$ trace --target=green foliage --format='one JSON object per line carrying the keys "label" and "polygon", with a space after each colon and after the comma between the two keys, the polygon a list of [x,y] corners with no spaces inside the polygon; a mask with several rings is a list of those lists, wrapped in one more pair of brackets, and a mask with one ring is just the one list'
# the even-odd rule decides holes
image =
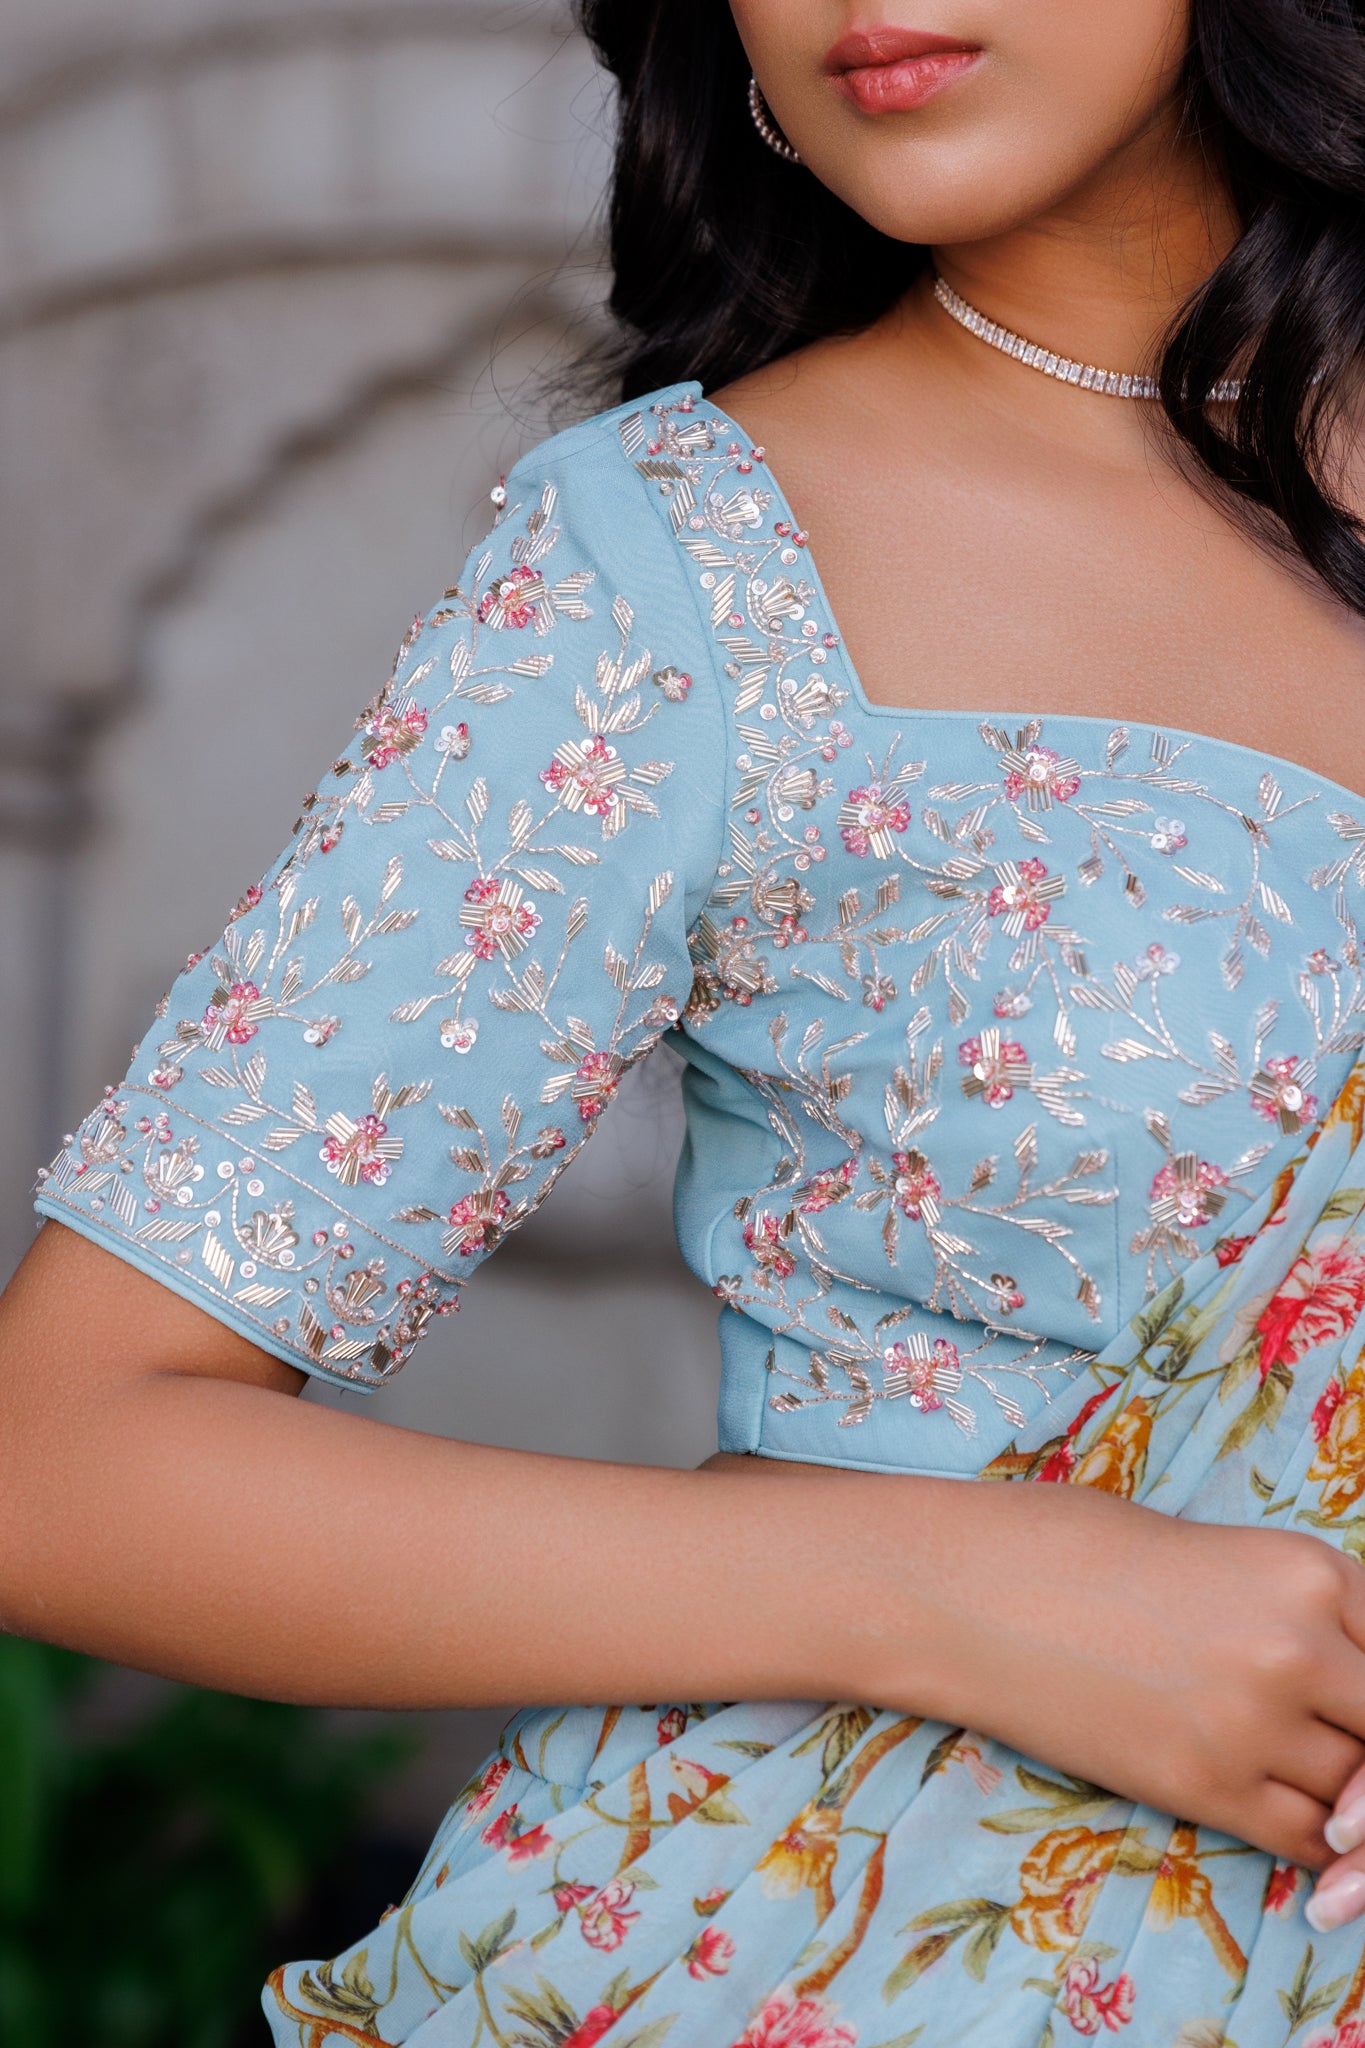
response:
{"label": "green foliage", "polygon": [[317,1712],[179,1687],[131,1729],[85,1728],[83,1710],[102,1668],[90,1659],[0,1635],[0,2041],[45,2048],[230,2048],[257,2003],[264,1975],[279,1960],[278,1929],[356,1838],[375,1782],[407,1754],[407,1738],[390,1734],[338,1735]]}

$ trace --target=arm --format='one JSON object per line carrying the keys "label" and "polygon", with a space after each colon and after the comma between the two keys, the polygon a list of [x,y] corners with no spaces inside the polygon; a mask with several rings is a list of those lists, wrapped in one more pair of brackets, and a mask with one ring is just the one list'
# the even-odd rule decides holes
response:
{"label": "arm", "polygon": [[0,1614],[6,1626],[174,1676],[290,1700],[402,1708],[492,1703],[730,1697],[863,1697],[981,1729],[1057,1765],[1319,1868],[1328,1860],[1321,1824],[1363,1746],[1343,1729],[1365,1729],[1365,1598],[1355,1566],[1310,1537],[1182,1524],[1085,1488],[982,1486],[791,1467],[674,1472],[602,1465],[446,1442],[289,1400],[303,1376],[115,1257],[49,1222],[0,1302]]}

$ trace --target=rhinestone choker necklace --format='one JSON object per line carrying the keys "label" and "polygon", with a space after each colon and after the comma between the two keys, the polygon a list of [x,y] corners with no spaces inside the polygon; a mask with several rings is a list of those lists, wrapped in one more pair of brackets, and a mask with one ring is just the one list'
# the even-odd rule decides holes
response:
{"label": "rhinestone choker necklace", "polygon": [[[1149,400],[1159,398],[1158,380],[1148,375],[1112,372],[1059,355],[996,323],[960,296],[941,276],[935,275],[934,296],[941,307],[965,330],[1011,358],[1054,379],[1107,396]],[[1210,393],[1210,401],[1233,401],[1240,395],[1240,380],[1228,379],[1220,381]]]}

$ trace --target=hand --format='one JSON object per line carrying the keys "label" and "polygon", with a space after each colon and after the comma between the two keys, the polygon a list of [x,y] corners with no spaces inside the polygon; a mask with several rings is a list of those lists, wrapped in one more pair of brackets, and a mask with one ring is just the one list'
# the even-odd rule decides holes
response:
{"label": "hand", "polygon": [[[918,1641],[931,1647],[928,1667],[903,1654],[900,1674],[883,1667],[868,1695],[966,1723],[1128,1797],[1220,1830],[1297,1864],[1323,1870],[1336,1848],[1349,1850],[1318,1895],[1322,1924],[1339,1924],[1365,1907],[1365,1570],[1312,1535],[1183,1522],[1083,1488],[960,1486],[961,1503],[914,1555],[914,1578],[932,1589],[940,1614],[938,1633],[918,1621]],[[1332,1839],[1323,1831],[1335,1808]]]}

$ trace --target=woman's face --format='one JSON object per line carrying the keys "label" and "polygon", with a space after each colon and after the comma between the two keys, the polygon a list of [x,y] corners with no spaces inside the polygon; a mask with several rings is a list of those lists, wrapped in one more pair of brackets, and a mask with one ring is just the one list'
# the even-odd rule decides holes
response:
{"label": "woman's face", "polygon": [[737,27],[774,118],[815,175],[876,228],[903,241],[943,245],[979,240],[1011,230],[1069,200],[1082,207],[1087,187],[1143,138],[1168,143],[1188,34],[1190,0],[799,0],[731,0]]}

